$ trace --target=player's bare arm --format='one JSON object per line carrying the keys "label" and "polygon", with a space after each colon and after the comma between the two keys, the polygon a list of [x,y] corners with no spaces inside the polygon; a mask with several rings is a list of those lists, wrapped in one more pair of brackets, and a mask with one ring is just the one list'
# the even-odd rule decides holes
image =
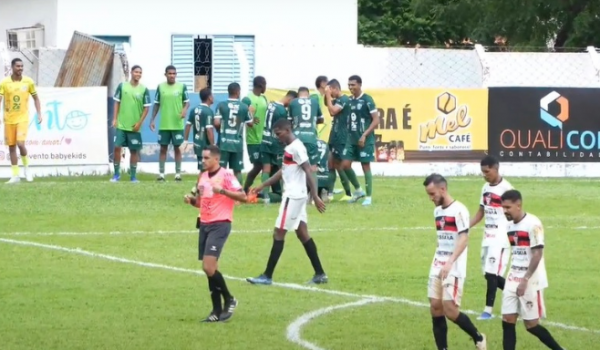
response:
{"label": "player's bare arm", "polygon": [[120,102],[118,101],[114,101],[113,112],[113,120],[112,127],[115,129],[118,124],[118,118],[120,107]]}
{"label": "player's bare arm", "polygon": [[160,108],[160,103],[157,101],[155,101],[153,105],[153,111],[152,116],[150,122],[150,127],[151,131],[155,131],[155,120],[159,112]]}
{"label": "player's bare arm", "polygon": [[34,99],[34,104],[37,114],[37,123],[41,125],[42,119],[41,104],[38,96],[37,93],[33,95],[32,94],[33,101]]}
{"label": "player's bare arm", "polygon": [[449,259],[440,272],[440,276],[443,280],[447,277],[454,263],[458,258],[462,254],[466,248],[468,244],[468,229],[458,233],[458,237],[455,248],[452,254]]}
{"label": "player's bare arm", "polygon": [[138,122],[134,127],[134,132],[139,132],[139,131],[145,120],[149,112],[149,106],[145,106],[142,112],[142,114],[139,121]]}
{"label": "player's bare arm", "polygon": [[245,192],[241,189],[237,191],[232,191],[224,189],[221,187],[217,185],[213,185],[213,192],[216,194],[220,194],[225,196],[233,200],[244,203],[247,202],[247,196]]}
{"label": "player's bare arm", "polygon": [[206,132],[209,145],[215,145],[215,137],[213,127],[212,125],[208,125],[207,128],[207,132]]}
{"label": "player's bare arm", "polygon": [[471,228],[477,225],[484,217],[484,207],[481,205],[480,205],[478,210],[475,214],[470,220],[470,224],[469,227]]}
{"label": "player's bare arm", "polygon": [[365,140],[367,136],[371,134],[379,124],[380,119],[378,110],[371,113],[372,121],[371,123],[367,129],[363,134],[359,140],[359,145],[360,147],[364,147]]}
{"label": "player's bare arm", "polygon": [[193,125],[188,122],[185,127],[184,132],[184,140],[189,140],[189,134],[192,127],[192,126]]}
{"label": "player's bare arm", "polygon": [[325,205],[318,194],[317,188],[314,177],[312,176],[313,170],[308,161],[301,164],[301,168],[306,174],[307,183],[309,187],[311,195],[316,206],[320,213],[323,213],[325,210]]}
{"label": "player's bare arm", "polygon": [[189,101],[188,101],[184,103],[183,109],[181,115],[182,118],[185,118],[188,114],[188,110],[190,105]]}
{"label": "player's bare arm", "polygon": [[544,245],[539,245],[531,248],[531,260],[527,272],[520,283],[517,289],[517,296],[523,296],[527,288],[528,282],[531,277],[536,271],[543,256],[543,251]]}

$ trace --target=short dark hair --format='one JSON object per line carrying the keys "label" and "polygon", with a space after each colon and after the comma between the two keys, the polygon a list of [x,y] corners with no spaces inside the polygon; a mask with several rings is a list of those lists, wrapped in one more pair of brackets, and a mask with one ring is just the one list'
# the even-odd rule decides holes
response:
{"label": "short dark hair", "polygon": [[22,59],[18,58],[13,58],[15,59],[12,59],[11,63],[11,67],[15,65],[17,64],[15,63],[22,62],[23,62]]}
{"label": "short dark hair", "polygon": [[353,75],[349,77],[349,81],[353,81],[352,80],[357,82],[358,84],[362,84],[362,78],[360,76],[356,75]]}
{"label": "short dark hair", "polygon": [[212,92],[210,88],[204,88],[200,90],[199,94],[201,101],[201,102],[205,102],[209,99],[212,94]]}
{"label": "short dark hair", "polygon": [[486,166],[491,167],[499,165],[499,161],[494,157],[490,155],[487,155],[481,160],[480,165],[482,166]]}
{"label": "short dark hair", "polygon": [[289,90],[286,94],[286,97],[297,98],[298,94],[297,92],[293,90]]}
{"label": "short dark hair", "polygon": [[131,68],[131,72],[132,72],[137,69],[143,70],[141,69],[143,68],[139,65],[135,65]]}
{"label": "short dark hair", "polygon": [[287,119],[283,118],[275,122],[274,126],[273,124],[273,129],[278,129],[291,130],[292,126],[291,122]]}
{"label": "short dark hair", "polygon": [[337,89],[341,89],[341,86],[338,80],[337,79],[333,79],[329,81],[327,85],[331,86],[332,87]]}
{"label": "short dark hair", "polygon": [[238,93],[241,89],[240,85],[238,83],[234,82],[228,85],[228,93],[230,96]]}
{"label": "short dark hair", "polygon": [[308,88],[304,86],[300,87],[299,86],[298,93],[305,92],[310,92]]}
{"label": "short dark hair", "polygon": [[433,184],[437,186],[442,185],[447,185],[447,180],[440,174],[434,173],[428,176],[427,176],[423,183],[424,186],[428,186],[433,183]]}
{"label": "short dark hair", "polygon": [[177,71],[176,67],[172,65],[168,65],[165,69],[165,73],[167,73],[172,70],[176,72]]}
{"label": "short dark hair", "polygon": [[503,193],[500,200],[505,201],[507,200],[513,202],[519,201],[522,201],[522,197],[521,193],[517,190],[512,189],[514,190],[509,190]]}
{"label": "short dark hair", "polygon": [[328,78],[326,76],[322,75],[321,75],[316,78],[315,83],[317,89],[321,87],[321,84],[328,81]]}
{"label": "short dark hair", "polygon": [[213,156],[219,156],[220,158],[221,152],[218,146],[214,145],[209,145],[204,148],[204,151],[209,151],[209,153]]}
{"label": "short dark hair", "polygon": [[256,76],[253,80],[253,87],[266,86],[266,79],[262,76]]}

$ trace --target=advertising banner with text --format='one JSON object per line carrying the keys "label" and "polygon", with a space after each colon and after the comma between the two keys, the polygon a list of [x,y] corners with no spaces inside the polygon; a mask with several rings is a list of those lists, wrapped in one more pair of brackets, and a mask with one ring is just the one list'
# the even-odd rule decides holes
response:
{"label": "advertising banner with text", "polygon": [[600,89],[590,88],[571,88],[507,87],[507,88],[489,88],[489,117],[488,126],[489,154],[496,156],[500,160],[510,162],[598,162],[600,155],[600,97]]}
{"label": "advertising banner with text", "polygon": [[[37,117],[33,99],[29,101],[30,120],[26,144],[32,165],[68,166],[73,165],[95,165],[108,164],[107,107],[106,99],[107,93],[106,87],[80,87],[76,88],[38,88],[38,94],[41,104],[43,122],[37,125]],[[6,166],[10,165],[8,150],[2,138],[0,152],[0,166]],[[4,135],[4,122],[0,127],[0,135]]]}
{"label": "advertising banner with text", "polygon": [[[446,160],[451,156],[448,152],[456,152],[485,151],[487,147],[487,131],[488,93],[487,89],[382,89],[364,91],[372,96],[379,111],[381,121],[375,131],[377,138],[377,161],[388,162],[399,160],[404,160],[404,151],[415,153],[435,152],[439,154],[438,159]],[[279,89],[271,89],[266,92],[269,100],[280,100],[287,90]],[[327,141],[329,132],[320,133],[320,138]],[[327,112],[325,124],[332,122]],[[345,94],[350,95],[346,90]]]}

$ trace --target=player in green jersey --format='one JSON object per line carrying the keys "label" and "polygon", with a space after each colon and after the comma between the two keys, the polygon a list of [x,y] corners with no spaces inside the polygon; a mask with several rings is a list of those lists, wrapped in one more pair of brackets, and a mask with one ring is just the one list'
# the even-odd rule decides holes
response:
{"label": "player in green jersey", "polygon": [[220,161],[222,167],[227,167],[232,170],[240,183],[242,183],[243,157],[243,133],[244,125],[250,128],[254,126],[249,110],[248,106],[240,101],[240,94],[241,88],[238,83],[231,83],[228,87],[228,100],[220,103],[217,107],[215,118],[215,126],[220,127],[219,144],[221,155]]}
{"label": "player in green jersey", "polygon": [[327,202],[329,199],[329,188],[330,178],[329,174],[330,172],[328,163],[330,150],[326,142],[322,140],[317,140],[317,146],[319,155],[319,159],[317,165],[317,182],[318,192],[323,202]]}
{"label": "player in green jersey", "polygon": [[[280,101],[269,103],[263,127],[263,133],[260,151],[261,155],[262,171],[261,179],[263,183],[276,173],[281,168],[283,156],[283,146],[273,131],[273,127],[278,120],[288,118],[287,108],[292,100],[294,100],[299,95],[294,91],[290,90]],[[265,187],[262,191],[262,196],[264,203],[269,204],[274,197],[269,195],[269,188]],[[281,196],[281,186],[273,186],[271,189],[274,194]],[[280,202],[280,197],[278,201],[273,199],[273,202]]]}
{"label": "player in green jersey", "polygon": [[[348,133],[346,145],[342,155],[344,169],[350,169],[353,161],[357,161],[361,163],[365,178],[366,184],[366,196],[363,205],[370,205],[372,200],[372,176],[370,164],[374,160],[375,150],[375,138],[374,131],[379,122],[379,113],[372,97],[362,91],[362,79],[359,75],[354,75],[349,78],[348,86],[352,96],[350,100],[351,113],[348,122]],[[360,198],[365,196],[365,192],[358,191],[354,194],[352,202],[356,202]]]}
{"label": "player in green jersey", "polygon": [[120,164],[122,152],[122,147],[127,147],[130,151],[130,172],[131,182],[138,182],[136,176],[137,164],[139,160],[139,153],[142,148],[142,140],[140,129],[148,113],[151,103],[149,90],[143,85],[139,83],[142,76],[142,68],[136,64],[131,71],[131,81],[119,84],[116,90],[113,98],[114,102],[114,117],[112,126],[116,128],[114,155],[114,175],[110,181],[117,182],[120,180]]}
{"label": "player in green jersey", "polygon": [[193,142],[194,152],[197,157],[198,165],[198,170],[203,171],[203,163],[202,152],[207,146],[215,144],[214,125],[213,127],[214,113],[211,107],[214,101],[212,93],[210,88],[204,88],[199,92],[201,104],[190,111],[185,129],[184,139],[188,141],[190,132],[193,128]]}
{"label": "player in green jersey", "polygon": [[[322,112],[326,112],[325,89],[327,85],[328,78],[322,75],[317,77],[315,81],[315,85],[317,92],[310,95],[310,98],[317,99]],[[323,122],[317,127],[317,135],[320,136],[324,133],[328,125]]]}
{"label": "player in green jersey", "polygon": [[184,125],[189,106],[189,99],[186,84],[176,82],[177,71],[175,67],[171,65],[166,67],[165,74],[167,81],[161,84],[157,87],[154,104],[153,112],[150,125],[151,130],[155,132],[155,119],[160,109],[161,113],[159,126],[158,141],[160,145],[159,166],[159,176],[157,181],[161,182],[165,182],[165,165],[169,144],[173,145],[176,167],[175,181],[181,181],[181,168],[182,156],[180,147],[184,141]]}
{"label": "player in green jersey", "polygon": [[338,80],[335,79],[328,82],[328,86],[325,92],[327,107],[333,118],[333,123],[331,132],[329,136],[330,164],[330,169],[329,174],[330,178],[329,187],[330,199],[333,195],[333,191],[337,172],[339,175],[345,194],[340,200],[343,201],[352,201],[350,185],[351,181],[357,193],[362,192],[354,170],[350,167],[349,169],[344,169],[342,165],[342,157],[343,151],[346,145],[348,131],[347,124],[351,113],[350,98],[342,93],[341,86]]}
{"label": "player in green jersey", "polygon": [[261,76],[256,76],[253,81],[253,89],[251,93],[242,99],[242,102],[248,106],[253,119],[254,128],[246,128],[246,143],[248,156],[253,167],[247,174],[244,189],[247,194],[255,179],[262,170],[262,166],[260,152],[260,147],[263,135],[263,131],[267,109],[269,103],[267,98],[264,94],[266,90],[267,83],[265,78]]}

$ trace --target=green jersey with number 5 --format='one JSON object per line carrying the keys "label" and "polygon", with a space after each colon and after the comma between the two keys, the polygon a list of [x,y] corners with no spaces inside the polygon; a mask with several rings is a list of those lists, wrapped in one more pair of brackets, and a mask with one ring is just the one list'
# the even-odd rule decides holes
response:
{"label": "green jersey with number 5", "polygon": [[189,112],[187,123],[192,125],[193,133],[193,139],[195,152],[202,151],[209,143],[207,134],[213,132],[213,123],[214,113],[210,107],[205,104],[201,104]]}
{"label": "green jersey with number 5", "polygon": [[318,139],[316,124],[319,118],[323,118],[318,99],[312,98],[296,98],[289,104],[289,116],[293,124],[294,133],[304,144],[316,144]]}
{"label": "green jersey with number 5", "polygon": [[[351,97],[349,102],[350,106],[350,116],[348,119],[348,134],[347,143],[353,145],[357,145],[359,140],[367,129],[368,129],[373,120],[372,113],[376,113],[377,109],[374,101],[370,95],[364,93],[357,97]],[[375,145],[375,136],[374,131],[365,137],[365,145]]]}
{"label": "green jersey with number 5", "polygon": [[235,99],[229,99],[220,103],[217,108],[215,119],[220,119],[221,123],[219,139],[219,146],[222,151],[243,153],[243,131],[246,123],[251,120],[249,112],[248,106]]}
{"label": "green jersey with number 5", "polygon": [[266,114],[262,138],[262,144],[270,151],[266,153],[278,154],[283,153],[283,147],[281,143],[273,132],[273,126],[278,120],[287,118],[288,114],[286,109],[281,102],[271,102],[268,106]]}

